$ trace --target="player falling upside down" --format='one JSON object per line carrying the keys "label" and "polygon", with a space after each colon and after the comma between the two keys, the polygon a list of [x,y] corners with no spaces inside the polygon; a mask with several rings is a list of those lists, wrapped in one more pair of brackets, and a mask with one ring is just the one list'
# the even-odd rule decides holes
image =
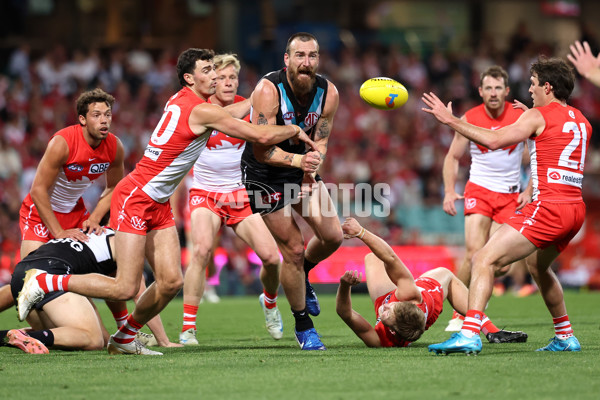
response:
{"label": "player falling upside down", "polygon": [[[442,311],[443,303],[446,297],[456,311],[466,313],[468,296],[468,289],[452,272],[445,268],[437,268],[426,272],[415,280],[411,273],[389,245],[382,239],[364,228],[353,218],[347,218],[342,227],[346,239],[358,238],[373,251],[365,257],[365,276],[369,294],[375,306],[376,322],[373,327],[362,315],[352,309],[351,296],[351,287],[361,283],[361,274],[356,271],[348,271],[341,277],[336,298],[336,309],[338,314],[363,342],[370,347],[405,347],[420,338],[424,331],[433,325]],[[526,333],[500,330],[485,316],[482,329],[490,343],[526,342],[527,337]]]}
{"label": "player falling upside down", "polygon": [[[191,217],[191,238],[193,252],[184,276],[183,301],[184,314],[180,343],[187,345],[197,345],[196,330],[196,321],[199,304],[205,289],[206,279],[206,268],[213,254],[216,238],[222,225],[230,226],[238,236],[252,248],[263,263],[260,274],[260,278],[264,289],[259,300],[265,316],[266,327],[273,339],[281,339],[283,332],[283,323],[276,303],[279,283],[279,269],[280,259],[276,243],[259,214],[252,213],[247,193],[243,185],[240,167],[240,159],[245,146],[245,141],[214,130],[208,140],[206,148],[200,155],[193,168],[194,175],[193,184],[189,193],[189,206]],[[216,93],[209,98],[210,102],[224,107],[245,100],[238,94],[240,64],[236,55],[230,54],[215,55],[215,67],[217,74]]]}
{"label": "player falling upside down", "polygon": [[[56,291],[58,287],[90,297],[118,300],[130,299],[137,293],[146,257],[157,279],[145,290],[126,322],[110,339],[107,348],[110,354],[136,354],[134,340],[141,327],[160,312],[180,290],[183,284],[180,246],[169,200],[179,183],[190,170],[205,146],[211,132],[217,130],[242,139],[268,145],[291,139],[307,142],[311,146],[316,146],[299,126],[255,126],[232,116],[245,116],[249,110],[249,101],[232,104],[227,110],[205,101],[215,92],[216,82],[212,50],[191,48],[180,54],[177,64],[177,75],[183,88],[168,100],[163,115],[151,137],[143,157],[134,170],[117,185],[111,204],[111,226],[116,230],[115,253],[118,267],[115,279],[98,274],[52,276],[37,270],[28,271],[25,284],[18,298],[19,319],[23,320],[32,308],[47,292]],[[49,275],[51,284],[45,288],[39,286]]]}
{"label": "player falling upside down", "polygon": [[568,105],[567,101],[574,87],[574,74],[572,68],[562,59],[540,57],[530,68],[531,78],[529,91],[533,100],[533,108],[525,111],[515,123],[495,131],[476,127],[453,116],[450,102],[446,107],[434,93],[425,93],[422,98],[427,107],[422,110],[435,116],[437,120],[474,142],[491,149],[502,148],[528,139],[534,192],[533,201],[499,228],[483,248],[474,255],[467,314],[461,330],[445,342],[429,346],[431,351],[441,353],[482,351],[479,335],[484,309],[491,296],[494,272],[517,260],[527,257],[528,268],[538,286],[553,320],[555,335],[547,345],[537,351],[580,351],[581,347],[573,332],[566,308],[561,284],[550,266],[580,229],[584,221],[586,208],[582,198],[582,186],[585,157],[592,129],[590,124],[580,111]]}

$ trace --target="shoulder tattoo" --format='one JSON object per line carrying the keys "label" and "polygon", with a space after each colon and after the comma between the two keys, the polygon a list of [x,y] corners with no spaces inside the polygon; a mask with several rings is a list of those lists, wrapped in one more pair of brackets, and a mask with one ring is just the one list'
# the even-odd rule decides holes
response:
{"label": "shoulder tattoo", "polygon": [[259,111],[257,122],[258,125],[266,125],[268,124],[268,120],[265,116],[264,113],[260,112]]}

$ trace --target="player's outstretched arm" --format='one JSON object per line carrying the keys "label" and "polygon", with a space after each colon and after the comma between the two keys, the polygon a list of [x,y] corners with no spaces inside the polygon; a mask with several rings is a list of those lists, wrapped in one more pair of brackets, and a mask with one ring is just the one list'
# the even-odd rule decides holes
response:
{"label": "player's outstretched arm", "polygon": [[595,58],[587,41],[582,43],[577,40],[574,44],[570,45],[571,54],[567,55],[567,58],[571,61],[579,73],[595,85],[600,87],[600,53]]}
{"label": "player's outstretched arm", "polygon": [[208,103],[204,103],[195,107],[190,116],[189,123],[192,130],[195,134],[200,135],[204,133],[209,129],[217,130],[230,136],[242,139],[251,142],[266,145],[275,144],[288,139],[297,140],[307,143],[309,146],[314,147],[314,143],[299,126],[295,125],[273,126],[256,126],[242,120],[233,117],[221,107],[217,105]]}
{"label": "player's outstretched arm", "polygon": [[397,294],[399,299],[419,299],[420,295],[411,272],[388,244],[381,238],[367,230],[359,224],[357,220],[353,218],[347,218],[342,225],[343,234],[346,239],[355,237],[363,241],[364,244],[368,246],[375,256],[381,260],[384,264],[386,272],[391,281],[397,285]]}
{"label": "player's outstretched arm", "polygon": [[540,134],[545,125],[545,122],[540,112],[534,108],[526,111],[521,115],[517,121],[512,124],[494,131],[476,126],[456,117],[452,113],[452,107],[450,101],[446,107],[442,102],[433,92],[423,94],[422,100],[429,108],[423,107],[422,111],[432,114],[438,121],[448,126],[468,139],[491,150],[495,150],[522,142],[528,138],[533,134]]}
{"label": "player's outstretched arm", "polygon": [[61,136],[55,136],[51,140],[39,164],[31,187],[30,194],[42,221],[48,229],[51,235],[57,238],[71,238],[86,242],[90,239],[79,229],[72,229],[64,230],[61,226],[52,209],[49,193],[56,181],[61,169],[67,161],[69,154],[69,149],[66,140]]}
{"label": "player's outstretched arm", "polygon": [[223,108],[235,118],[243,119],[248,115],[250,111],[251,105],[250,99],[245,99],[243,100],[226,106]]}
{"label": "player's outstretched arm", "polygon": [[351,287],[357,285],[361,280],[361,274],[356,271],[346,271],[344,275],[340,278],[340,282],[336,296],[336,311],[339,316],[368,347],[381,347],[381,342],[374,328],[370,325],[368,321],[352,308],[351,297]]}

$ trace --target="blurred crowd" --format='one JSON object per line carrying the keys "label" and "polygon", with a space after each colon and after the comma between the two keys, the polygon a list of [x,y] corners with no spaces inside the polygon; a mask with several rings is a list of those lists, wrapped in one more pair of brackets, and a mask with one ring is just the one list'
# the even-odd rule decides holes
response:
{"label": "blurred crowd", "polygon": [[[427,244],[440,243],[461,244],[463,218],[445,216],[441,208],[443,195],[442,166],[444,157],[454,134],[421,110],[420,93],[434,90],[443,101],[452,101],[455,114],[460,115],[469,108],[480,103],[477,87],[480,73],[490,65],[500,64],[509,72],[512,97],[530,106],[529,85],[529,65],[539,54],[556,55],[548,44],[534,42],[521,27],[513,36],[506,51],[497,51],[492,38],[482,38],[476,48],[466,48],[460,53],[447,53],[437,50],[425,55],[392,46],[344,47],[336,54],[321,50],[320,73],[335,83],[340,93],[340,101],[326,161],[320,172],[327,183],[389,183],[391,191],[386,195],[392,209],[388,217],[366,219],[362,222],[393,244]],[[70,49],[60,45],[37,51],[24,45],[12,50],[5,64],[0,66],[0,253],[5,257],[16,252],[20,241],[18,215],[21,202],[29,190],[37,165],[52,134],[66,126],[77,123],[74,103],[80,92],[98,86],[116,97],[111,131],[121,139],[126,150],[126,172],[133,170],[161,116],[164,104],[179,88],[175,72],[176,59],[181,49],[173,47],[158,51],[139,48]],[[407,87],[410,99],[404,107],[393,111],[381,111],[368,107],[358,96],[360,84],[367,78],[385,76],[396,79]],[[587,116],[595,130],[587,157],[586,172],[587,177],[600,175],[600,90],[580,79],[570,102]],[[239,94],[248,96],[264,72],[242,63]],[[103,187],[94,185],[86,200],[90,208]],[[467,179],[469,159],[465,156],[461,182]],[[352,199],[354,203],[365,200],[362,194]],[[599,49],[592,43],[595,53]]]}

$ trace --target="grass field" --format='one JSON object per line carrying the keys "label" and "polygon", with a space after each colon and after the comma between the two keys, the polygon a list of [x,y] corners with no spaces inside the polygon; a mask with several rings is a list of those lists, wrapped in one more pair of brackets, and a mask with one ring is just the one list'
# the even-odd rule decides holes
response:
{"label": "grass field", "polygon": [[[279,304],[284,316],[284,338],[278,342],[270,338],[263,326],[262,313],[256,297],[230,297],[217,304],[201,304],[199,312],[199,346],[164,350],[164,357],[110,356],[105,352],[73,352],[53,351],[48,355],[28,355],[14,348],[0,347],[0,399],[282,399],[432,399],[464,398],[481,399],[598,399],[600,391],[600,293],[567,292],[566,301],[573,326],[584,350],[579,353],[550,353],[533,351],[546,344],[553,335],[551,319],[539,295],[520,299],[509,296],[492,299],[487,313],[499,327],[526,331],[529,335],[528,343],[495,345],[485,343],[481,355],[468,357],[464,355],[436,356],[426,350],[428,344],[445,340],[448,336],[444,329],[451,311],[447,303],[438,323],[409,349],[367,349],[335,314],[334,295],[321,295],[322,313],[313,320],[328,350],[324,352],[301,352],[293,336],[293,322],[285,299],[281,298]],[[181,326],[182,298],[176,298],[161,315],[171,340],[175,341]],[[355,309],[370,319],[374,316],[370,300],[366,295],[358,294],[353,297]],[[0,313],[0,329],[19,327],[14,311]],[[111,332],[114,325],[106,307],[99,305]]]}

